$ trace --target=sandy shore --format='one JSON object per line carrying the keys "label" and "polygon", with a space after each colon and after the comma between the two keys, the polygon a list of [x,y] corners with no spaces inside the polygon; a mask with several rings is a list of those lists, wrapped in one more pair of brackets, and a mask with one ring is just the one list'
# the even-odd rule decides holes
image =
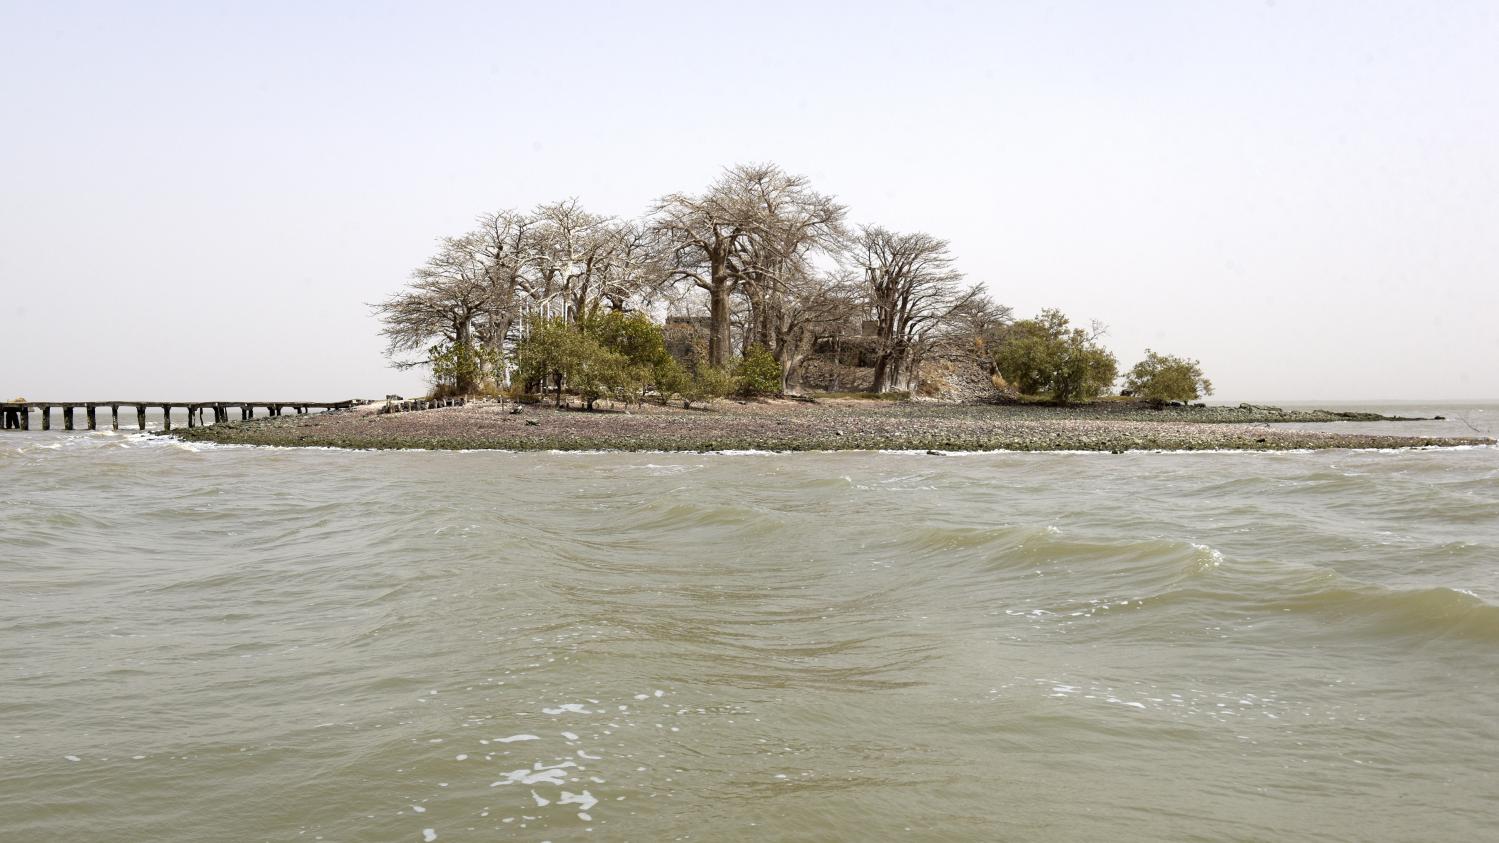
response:
{"label": "sandy shore", "polygon": [[351,411],[225,423],[172,432],[185,440],[238,444],[364,448],[676,451],[749,450],[1121,451],[1134,450],[1276,450],[1346,448],[1392,448],[1494,444],[1489,439],[1386,436],[1270,428],[1268,422],[1342,421],[1351,417],[1319,411],[1280,411],[1273,408],[1172,408],[1157,410],[1130,405],[1064,408],[1014,405],[964,405],[825,399],[816,403],[788,401],[747,402],[723,401],[708,409],[648,406],[586,412],[530,404],[517,413],[513,405],[483,404],[385,415],[372,406]]}

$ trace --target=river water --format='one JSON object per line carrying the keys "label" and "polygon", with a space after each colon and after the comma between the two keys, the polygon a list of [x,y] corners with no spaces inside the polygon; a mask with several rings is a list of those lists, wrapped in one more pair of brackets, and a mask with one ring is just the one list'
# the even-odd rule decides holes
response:
{"label": "river water", "polygon": [[[906,840],[1470,840],[1499,838],[1499,451],[1126,454],[562,454],[359,452],[190,446],[132,433],[34,432],[0,437],[0,839],[41,841]],[[1392,409],[1449,415],[1453,421],[1373,425],[1375,431],[1496,435],[1499,404]]]}

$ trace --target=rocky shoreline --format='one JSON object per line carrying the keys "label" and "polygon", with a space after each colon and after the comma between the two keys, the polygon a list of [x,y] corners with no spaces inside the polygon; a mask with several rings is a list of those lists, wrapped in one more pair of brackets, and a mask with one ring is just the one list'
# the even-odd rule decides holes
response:
{"label": "rocky shoreline", "polygon": [[330,413],[278,417],[176,430],[170,434],[183,440],[231,444],[372,449],[458,449],[657,451],[812,451],[833,450],[1028,451],[1235,450],[1255,451],[1443,447],[1495,444],[1494,440],[1311,431],[1269,427],[1272,423],[1401,420],[1372,414],[1283,410],[1271,407],[1152,407],[1123,401],[1071,407],[1013,404],[995,405],[839,400],[722,402],[707,410],[652,405],[587,412],[539,405],[476,404],[395,414],[380,414],[377,405]]}

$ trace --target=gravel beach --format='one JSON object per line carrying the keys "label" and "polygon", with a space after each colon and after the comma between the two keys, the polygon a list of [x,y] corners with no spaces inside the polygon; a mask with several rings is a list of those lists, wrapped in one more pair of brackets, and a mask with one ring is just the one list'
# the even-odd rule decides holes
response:
{"label": "gravel beach", "polygon": [[380,414],[378,404],[341,412],[270,418],[175,430],[171,434],[184,440],[234,444],[368,448],[668,451],[766,450],[771,451],[848,450],[1020,451],[1257,450],[1402,448],[1494,444],[1491,439],[1396,436],[1296,430],[1269,427],[1274,422],[1370,421],[1383,417],[1258,407],[1152,408],[1134,404],[1105,404],[1075,407],[826,399],[815,402],[780,400],[746,402],[722,401],[705,410],[657,406],[607,408],[591,412],[540,405],[479,404],[392,414]]}

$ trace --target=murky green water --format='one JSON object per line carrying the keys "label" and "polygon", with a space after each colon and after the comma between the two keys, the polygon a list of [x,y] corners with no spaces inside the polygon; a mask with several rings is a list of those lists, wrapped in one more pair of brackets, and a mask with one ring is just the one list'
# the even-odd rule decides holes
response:
{"label": "murky green water", "polygon": [[[51,432],[0,437],[0,840],[745,840],[1454,840],[1499,838],[1499,450],[1245,454],[750,455],[398,453],[191,448],[121,433]],[[1445,409],[1494,436],[1499,406]],[[1386,428],[1468,435],[1459,421]]]}

